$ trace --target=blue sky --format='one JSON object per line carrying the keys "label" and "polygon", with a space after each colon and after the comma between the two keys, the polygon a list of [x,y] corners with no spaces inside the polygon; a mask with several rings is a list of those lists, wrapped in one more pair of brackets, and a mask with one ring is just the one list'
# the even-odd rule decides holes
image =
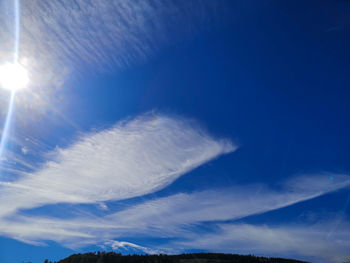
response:
{"label": "blue sky", "polygon": [[[295,2],[269,1],[210,1],[202,0],[180,1],[141,0],[133,2],[124,0],[114,1],[55,0],[50,2],[29,0],[20,2],[19,62],[29,71],[30,82],[27,88],[16,92],[8,135],[0,160],[0,261],[6,263],[30,261],[58,260],[73,253],[102,250],[113,250],[125,253],[176,253],[206,251],[296,258],[316,262],[342,262],[350,259],[350,187],[349,138],[350,126],[349,57],[350,3],[344,0]],[[13,1],[5,0],[0,3],[0,62],[5,63],[13,56],[14,36]],[[3,138],[11,93],[5,89],[0,89],[0,119]]]}

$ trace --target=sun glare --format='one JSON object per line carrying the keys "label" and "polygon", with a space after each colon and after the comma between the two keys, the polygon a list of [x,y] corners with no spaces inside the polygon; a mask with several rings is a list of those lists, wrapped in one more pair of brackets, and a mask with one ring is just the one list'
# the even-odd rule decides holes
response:
{"label": "sun glare", "polygon": [[29,79],[27,71],[21,64],[17,63],[9,63],[0,66],[0,86],[11,91],[16,91],[22,89],[26,87],[29,81]]}

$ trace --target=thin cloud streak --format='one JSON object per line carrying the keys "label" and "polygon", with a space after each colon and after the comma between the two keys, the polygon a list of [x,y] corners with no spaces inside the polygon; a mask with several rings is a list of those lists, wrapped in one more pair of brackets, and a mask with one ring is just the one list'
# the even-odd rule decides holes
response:
{"label": "thin cloud streak", "polygon": [[[117,67],[122,68],[136,62],[144,61],[165,44],[176,41],[178,37],[185,36],[205,28],[213,18],[218,17],[218,10],[225,11],[225,1],[203,1],[199,0],[178,2],[174,1],[142,0],[131,2],[127,0],[111,1],[102,0],[98,1],[87,1],[81,0],[71,1],[67,0],[57,1],[28,0],[21,3],[21,32],[20,53],[21,57],[32,57],[39,60],[43,67],[54,63],[56,67],[64,65],[65,67],[74,68],[86,64],[103,71]],[[11,39],[12,31],[11,24],[5,19],[9,17],[4,12],[4,26],[0,32],[4,39]],[[11,41],[3,44],[5,50],[11,46]],[[180,26],[182,32],[177,32]]]}
{"label": "thin cloud streak", "polygon": [[[289,242],[297,242],[300,237],[293,234],[294,228],[286,226],[281,230],[273,228],[273,237],[281,236],[281,246],[274,249],[273,241],[257,239],[261,234],[266,234],[261,226],[245,225],[240,229],[233,224],[231,228],[222,222],[232,221],[286,207],[301,202],[350,186],[350,177],[346,175],[327,174],[315,176],[308,175],[296,177],[273,186],[267,186],[262,184],[234,186],[222,189],[211,189],[188,193],[179,193],[164,197],[149,199],[117,212],[108,210],[103,201],[121,200],[153,193],[165,187],[187,172],[221,155],[234,151],[236,147],[230,140],[215,139],[192,121],[178,117],[153,114],[146,114],[134,119],[121,122],[108,129],[83,135],[67,148],[58,149],[46,155],[47,161],[41,168],[29,174],[23,174],[19,180],[12,182],[2,182],[0,187],[0,201],[2,205],[0,221],[0,235],[9,237],[32,244],[41,245],[50,240],[72,248],[98,244],[111,246],[117,249],[135,249],[151,253],[158,250],[124,241],[115,240],[126,240],[131,237],[177,238],[178,242],[165,244],[161,251],[174,252],[189,248],[210,249],[204,241],[193,246],[199,237],[195,228],[203,223],[210,223],[216,230],[207,231],[201,234],[205,237],[217,239],[219,245],[221,238],[237,243],[242,248],[256,246],[256,253],[286,253]],[[98,216],[90,212],[85,214],[79,213],[67,219],[29,215],[32,208],[58,203],[70,203],[74,209],[74,204],[85,203],[103,207],[105,216]],[[308,257],[310,253],[305,252],[307,243],[302,250],[299,246],[291,246],[291,250]],[[322,241],[310,247],[310,251],[317,251],[325,246],[328,241]],[[318,238],[317,233],[322,230],[315,228],[306,240]],[[334,250],[335,256],[343,258],[341,250]],[[242,231],[250,236],[245,239]],[[331,238],[337,238],[338,234],[334,233]],[[232,234],[224,236],[225,231]]]}
{"label": "thin cloud streak", "polygon": [[3,182],[0,191],[0,201],[2,205],[0,215],[4,216],[12,213],[19,209],[27,209],[49,204],[62,203],[94,203],[112,200],[119,200],[143,195],[154,192],[165,187],[182,175],[222,154],[233,152],[236,148],[229,140],[217,140],[211,137],[201,130],[198,125],[184,119],[159,115],[146,114],[128,122],[122,122],[109,129],[83,136],[75,143],[64,149],[57,149],[47,155],[49,159],[43,167],[25,176],[14,182]]}
{"label": "thin cloud streak", "polygon": [[[79,126],[66,116],[57,116],[61,115],[57,109],[63,103],[61,99],[65,94],[73,78],[81,79],[84,74],[109,73],[119,71],[134,65],[139,65],[144,63],[164,48],[179,42],[213,26],[218,21],[222,21],[223,16],[228,14],[228,1],[206,1],[200,0],[186,1],[158,0],[143,0],[131,1],[125,0],[111,1],[105,0],[93,1],[77,0],[73,1],[67,0],[27,0],[21,1],[20,24],[21,36],[19,46],[19,62],[27,68],[30,78],[30,88],[18,95],[16,99],[17,110],[22,112],[19,116],[24,115],[22,122],[27,122],[29,117],[31,122],[35,122],[37,115],[41,117],[52,112],[58,117],[62,117],[69,124],[79,129]],[[0,6],[0,40],[0,63],[12,61],[13,48],[15,37],[13,27],[14,21],[12,17],[13,5],[12,1],[1,1]],[[30,115],[26,114],[28,110],[32,111]],[[4,95],[0,93],[0,101]]]}
{"label": "thin cloud streak", "polygon": [[191,228],[203,222],[211,222],[215,224],[228,220],[235,220],[285,207],[295,203],[305,201],[327,193],[350,186],[350,176],[335,176],[337,183],[322,183],[322,188],[308,190],[311,186],[304,185],[305,181],[324,181],[324,176],[310,177],[314,180],[307,180],[305,176],[289,182],[295,190],[286,190],[287,186],[278,190],[273,190],[266,187],[261,191],[261,186],[243,186],[221,190],[209,190],[187,194],[183,193],[144,202],[131,208],[102,217],[91,215],[65,219],[22,216],[17,214],[10,217],[1,219],[1,225],[7,226],[1,231],[3,235],[15,238],[20,235],[22,241],[31,242],[41,242],[45,240],[52,240],[70,247],[84,246],[89,244],[104,243],[115,238],[124,239],[131,237],[155,237],[184,239],[195,236],[195,231]]}
{"label": "thin cloud streak", "polygon": [[[350,177],[345,175],[336,175],[337,182],[333,182],[329,181],[328,176],[303,176],[294,178],[280,189],[272,189],[263,185],[258,185],[236,186],[224,189],[216,190],[209,190],[187,194],[182,193],[149,201],[144,203],[108,216],[109,220],[117,222],[119,226],[126,226],[132,233],[136,228],[138,233],[145,232],[145,234],[151,227],[157,234],[169,232],[174,226],[173,233],[179,231],[178,227],[194,224],[207,221],[217,221],[238,219],[253,215],[259,214],[278,209],[311,199],[350,186]],[[318,182],[318,186],[314,188],[315,182]]]}
{"label": "thin cloud streak", "polygon": [[[187,236],[187,240],[174,242],[171,245],[175,250],[180,251],[186,249],[204,249],[209,251],[222,252],[232,252],[233,247],[237,253],[275,256],[296,255],[300,259],[311,260],[318,262],[344,262],[350,259],[350,255],[347,250],[350,246],[350,231],[337,231],[331,239],[327,239],[327,233],[332,226],[333,222],[326,222],[326,223],[311,225],[290,225],[274,226],[242,224],[221,224],[217,226],[219,230],[214,233],[203,234],[199,235],[193,233]],[[350,229],[349,222],[342,222],[342,229],[346,230]]]}

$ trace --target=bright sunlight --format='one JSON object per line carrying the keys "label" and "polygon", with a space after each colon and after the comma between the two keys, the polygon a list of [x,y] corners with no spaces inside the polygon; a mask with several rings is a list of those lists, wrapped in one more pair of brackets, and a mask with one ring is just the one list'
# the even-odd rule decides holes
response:
{"label": "bright sunlight", "polygon": [[26,87],[29,81],[29,79],[27,71],[25,67],[18,63],[6,63],[8,64],[1,65],[0,68],[0,85],[1,87],[11,91],[17,91]]}

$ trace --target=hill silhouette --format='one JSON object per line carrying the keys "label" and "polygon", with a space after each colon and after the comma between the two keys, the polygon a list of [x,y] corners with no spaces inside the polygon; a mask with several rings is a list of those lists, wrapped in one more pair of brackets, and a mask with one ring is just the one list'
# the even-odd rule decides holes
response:
{"label": "hill silhouette", "polygon": [[46,259],[44,263],[306,263],[303,261],[293,260],[291,259],[275,258],[260,257],[249,255],[228,254],[214,253],[196,253],[176,255],[166,255],[162,254],[158,255],[121,255],[120,253],[110,252],[95,252],[97,253],[74,254],[57,262],[53,262]]}

